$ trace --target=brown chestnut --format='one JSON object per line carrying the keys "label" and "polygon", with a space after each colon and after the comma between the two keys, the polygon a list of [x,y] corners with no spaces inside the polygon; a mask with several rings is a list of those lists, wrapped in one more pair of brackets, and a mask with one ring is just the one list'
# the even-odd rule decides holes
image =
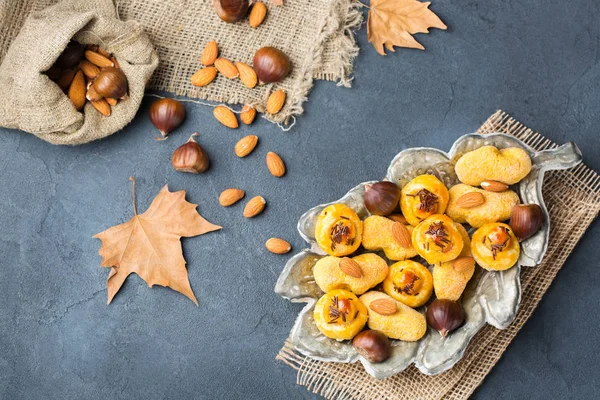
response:
{"label": "brown chestnut", "polygon": [[365,187],[364,203],[366,208],[371,214],[384,216],[391,214],[399,203],[400,195],[400,191],[397,185],[392,182],[386,181],[381,181]]}
{"label": "brown chestnut", "polygon": [[102,68],[100,73],[96,77],[93,82],[94,89],[101,97],[120,99],[127,95],[128,85],[126,77],[121,69],[112,67]]}
{"label": "brown chestnut", "polygon": [[172,131],[181,125],[185,117],[185,109],[182,103],[174,99],[167,98],[154,101],[150,107],[149,112],[149,116],[152,123],[160,132],[163,138],[164,138]]}
{"label": "brown chestnut", "polygon": [[192,173],[196,174],[201,173],[207,170],[209,166],[209,161],[208,157],[200,145],[194,140],[194,136],[198,136],[198,133],[194,133],[190,137],[187,142],[182,145],[175,150],[172,156],[172,166],[178,171]]}
{"label": "brown chestnut", "polygon": [[56,62],[59,67],[65,69],[69,69],[74,67],[82,60],[85,49],[83,45],[79,43],[74,41],[70,41],[65,49],[59,57]]}
{"label": "brown chestnut", "polygon": [[373,363],[380,363],[388,359],[391,353],[391,347],[390,342],[387,336],[381,332],[376,330],[364,330],[354,337],[352,344],[356,351],[363,357]]}
{"label": "brown chestnut", "polygon": [[291,68],[291,64],[289,58],[281,51],[273,47],[263,47],[256,52],[253,59],[253,67],[260,81],[264,83],[271,83],[280,81],[289,75]]}
{"label": "brown chestnut", "polygon": [[544,220],[542,209],[538,204],[525,204],[523,205],[516,205],[512,210],[510,221],[510,225],[515,235],[519,241],[525,240],[532,236],[542,227]]}
{"label": "brown chestnut", "polygon": [[231,23],[236,22],[244,18],[248,12],[249,4],[249,0],[213,0],[213,5],[215,10],[217,14],[223,21]]}
{"label": "brown chestnut", "polygon": [[426,319],[429,326],[438,331],[442,337],[446,337],[450,333],[462,325],[466,317],[464,310],[460,303],[445,299],[437,299],[428,306],[426,313]]}

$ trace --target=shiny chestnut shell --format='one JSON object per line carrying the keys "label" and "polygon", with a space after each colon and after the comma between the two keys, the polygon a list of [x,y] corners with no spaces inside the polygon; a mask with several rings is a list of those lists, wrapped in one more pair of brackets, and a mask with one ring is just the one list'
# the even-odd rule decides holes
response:
{"label": "shiny chestnut shell", "polygon": [[71,41],[59,57],[56,62],[57,66],[64,69],[68,69],[74,67],[82,60],[85,49],[83,45],[75,41]]}
{"label": "shiny chestnut shell", "polygon": [[188,139],[189,140],[175,150],[172,156],[172,165],[177,171],[197,174],[206,171],[209,166],[209,161],[208,157],[202,148],[193,138],[198,134],[194,134]]}
{"label": "shiny chestnut shell", "polygon": [[442,337],[446,337],[448,333],[452,332],[464,323],[466,316],[463,308],[461,304],[457,302],[445,299],[437,299],[428,306],[426,313],[426,320],[429,325],[440,333]]}
{"label": "shiny chestnut shell", "polygon": [[159,99],[152,103],[149,110],[149,117],[154,126],[160,131],[162,136],[165,137],[172,131],[180,126],[185,118],[185,109],[182,103],[174,99],[164,98],[166,99]]}
{"label": "shiny chestnut shell", "polygon": [[223,21],[231,23],[236,22],[244,18],[248,12],[249,4],[249,0],[213,0],[213,5],[215,10],[217,14]]}
{"label": "shiny chestnut shell", "polygon": [[291,68],[291,63],[287,55],[281,51],[273,47],[263,47],[256,51],[253,60],[253,67],[260,81],[264,83],[271,83],[280,81],[289,75]]}
{"label": "shiny chestnut shell", "polygon": [[364,358],[373,363],[380,363],[388,359],[391,353],[391,345],[387,336],[381,332],[376,330],[365,330],[355,336],[352,342],[354,348]]}
{"label": "shiny chestnut shell", "polygon": [[100,73],[96,77],[93,82],[94,90],[103,97],[108,98],[113,98],[118,99],[123,97],[127,94],[128,88],[127,80],[122,70],[118,68],[110,67],[102,69]]}
{"label": "shiny chestnut shell", "polygon": [[513,207],[510,219],[510,226],[518,240],[522,241],[527,239],[534,235],[542,226],[544,222],[544,216],[541,207],[537,204],[525,204],[521,205],[517,205]]}
{"label": "shiny chestnut shell", "polygon": [[371,214],[383,216],[391,214],[398,205],[400,197],[400,190],[394,182],[382,181],[366,186],[365,190],[364,201],[365,206]]}

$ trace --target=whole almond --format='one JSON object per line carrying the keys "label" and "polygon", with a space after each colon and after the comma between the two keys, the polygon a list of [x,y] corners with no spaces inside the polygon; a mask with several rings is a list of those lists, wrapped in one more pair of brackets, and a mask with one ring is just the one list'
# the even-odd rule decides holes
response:
{"label": "whole almond", "polygon": [[245,157],[251,153],[257,145],[258,139],[257,135],[248,135],[239,140],[234,147],[234,151],[237,156],[241,158]]}
{"label": "whole almond", "polygon": [[466,257],[461,257],[454,260],[453,265],[454,270],[458,272],[465,272],[473,268],[475,264],[474,258],[473,257],[465,256]]}
{"label": "whole almond", "polygon": [[398,222],[404,225],[408,225],[408,223],[406,219],[403,215],[399,214],[393,214],[386,216],[390,219],[396,222]]}
{"label": "whole almond", "polygon": [[80,67],[84,74],[89,80],[93,79],[100,73],[100,69],[97,66],[86,60],[82,60],[80,64]]}
{"label": "whole almond", "polygon": [[398,244],[404,248],[410,248],[412,245],[411,234],[406,226],[400,222],[394,222],[392,226],[392,235],[394,239]]}
{"label": "whole almond", "polygon": [[120,66],[117,60],[113,55],[111,58],[110,56],[110,60],[113,62],[115,68],[120,68]]}
{"label": "whole almond", "polygon": [[369,305],[370,309],[375,312],[382,315],[394,315],[397,311],[397,305],[395,301],[391,299],[387,298],[381,298],[372,301]]}
{"label": "whole almond", "polygon": [[213,65],[218,56],[219,50],[216,41],[212,41],[207,44],[202,53],[201,58],[201,63],[205,66],[209,66]]}
{"label": "whole almond", "polygon": [[272,253],[277,254],[284,254],[288,253],[291,249],[291,244],[286,241],[282,239],[278,238],[270,238],[265,244],[266,249]]}
{"label": "whole almond", "polygon": [[68,70],[63,70],[60,76],[56,82],[56,83],[64,92],[68,89],[72,82],[77,72],[73,69],[66,69]]}
{"label": "whole almond", "polygon": [[249,125],[254,121],[256,114],[256,108],[253,107],[249,105],[244,105],[240,114],[240,119],[244,124]]}
{"label": "whole almond", "polygon": [[355,278],[361,278],[363,275],[362,269],[358,263],[352,259],[347,257],[343,257],[345,258],[341,258],[338,265],[340,270],[345,274]]}
{"label": "whole almond", "polygon": [[470,208],[478,206],[484,203],[485,199],[482,193],[478,192],[470,192],[464,194],[457,199],[456,203],[457,207],[464,208]]}
{"label": "whole almond", "polygon": [[286,171],[285,165],[283,161],[279,155],[273,152],[268,152],[266,156],[266,164],[268,168],[272,175],[276,177],[280,177],[284,175]]}
{"label": "whole almond", "polygon": [[213,114],[219,122],[227,127],[234,129],[240,127],[234,113],[230,109],[225,106],[218,106],[214,108]]}
{"label": "whole almond", "polygon": [[235,78],[239,76],[239,72],[236,66],[230,61],[224,58],[217,58],[214,63],[214,65],[221,74],[230,79]]}
{"label": "whole almond", "polygon": [[253,68],[246,64],[241,62],[236,62],[235,65],[238,70],[240,79],[245,86],[249,88],[253,88],[257,85],[258,81],[257,75]]}
{"label": "whole almond", "polygon": [[240,200],[245,196],[245,192],[243,190],[236,188],[225,189],[220,195],[219,198],[219,203],[224,207],[228,207],[236,203]]}
{"label": "whole almond", "polygon": [[110,116],[111,114],[111,108],[109,104],[106,100],[107,99],[101,99],[97,101],[91,101],[91,103],[95,109],[105,116]]}
{"label": "whole almond", "polygon": [[265,17],[267,12],[267,8],[264,3],[259,1],[253,5],[249,17],[249,23],[252,28],[255,28],[260,25],[263,21]]}
{"label": "whole almond", "polygon": [[260,214],[264,210],[266,202],[262,196],[256,196],[251,199],[246,205],[243,212],[244,217],[248,218],[252,218]]}
{"label": "whole almond", "polygon": [[82,71],[80,69],[75,75],[71,84],[68,91],[68,96],[74,106],[77,110],[81,110],[85,104],[86,98],[86,85],[85,78]]}
{"label": "whole almond", "polygon": [[282,108],[285,102],[286,97],[286,93],[281,89],[274,91],[267,99],[266,108],[267,112],[271,114],[275,114],[279,112]]}
{"label": "whole almond", "polygon": [[217,74],[217,68],[213,67],[205,67],[207,68],[202,68],[192,75],[191,79],[191,83],[195,86],[203,87],[209,84],[216,78]]}
{"label": "whole almond", "polygon": [[112,106],[116,106],[118,103],[118,99],[110,98],[105,98],[109,105]]}
{"label": "whole almond", "polygon": [[110,58],[111,56],[111,54],[99,47],[95,50],[95,51],[100,54],[107,58]]}
{"label": "whole almond", "polygon": [[114,63],[108,58],[96,52],[90,50],[86,50],[84,54],[85,58],[90,62],[98,67],[102,68],[103,67],[114,67]]}
{"label": "whole almond", "polygon": [[102,99],[102,97],[94,88],[91,81],[87,85],[86,99],[90,101],[97,101],[101,99]]}
{"label": "whole almond", "polygon": [[481,181],[481,186],[484,190],[494,192],[502,192],[508,189],[508,185],[505,184],[501,182],[495,181],[483,181],[482,183]]}

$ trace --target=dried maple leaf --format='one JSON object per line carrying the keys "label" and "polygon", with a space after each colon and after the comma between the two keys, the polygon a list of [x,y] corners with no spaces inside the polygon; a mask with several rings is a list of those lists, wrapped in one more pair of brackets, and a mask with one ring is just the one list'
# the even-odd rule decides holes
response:
{"label": "dried maple leaf", "polygon": [[376,50],[381,55],[386,55],[384,46],[390,51],[394,52],[394,46],[398,46],[412,48],[423,49],[425,48],[410,35],[417,33],[428,33],[429,28],[447,29],[447,26],[440,20],[438,16],[429,9],[430,2],[423,3],[416,0],[371,0],[368,16],[367,28],[368,40],[372,43]]}
{"label": "dried maple leaf", "polygon": [[196,211],[196,205],[185,201],[185,191],[169,192],[168,187],[165,185],[147,210],[138,216],[135,201],[135,180],[131,178],[133,184],[132,195],[133,199],[134,217],[127,222],[108,229],[94,236],[102,241],[99,253],[102,257],[101,267],[112,267],[107,281],[109,305],[129,274],[136,273],[151,287],[155,284],[169,287],[185,295],[198,305],[190,285],[180,242],[181,236],[190,237],[221,229],[222,228],[207,221]]}

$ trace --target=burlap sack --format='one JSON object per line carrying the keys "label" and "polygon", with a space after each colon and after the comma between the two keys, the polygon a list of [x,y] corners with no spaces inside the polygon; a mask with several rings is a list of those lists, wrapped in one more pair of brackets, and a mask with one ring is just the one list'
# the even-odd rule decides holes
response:
{"label": "burlap sack", "polygon": [[[313,79],[323,79],[337,81],[346,87],[350,84],[353,61],[359,50],[352,33],[360,27],[363,19],[363,11],[355,0],[284,0],[283,6],[275,6],[271,0],[262,0],[267,4],[268,12],[265,21],[256,29],[251,28],[246,19],[234,24],[225,23],[218,18],[213,8],[212,0],[114,0],[120,19],[125,21],[134,20],[140,23],[156,48],[160,59],[160,63],[149,84],[150,89],[163,90],[179,95],[222,103],[252,104],[262,110],[269,92],[275,88],[282,88],[288,93],[284,109],[270,119],[276,122],[292,122],[292,116],[303,113],[303,105],[313,85]],[[279,48],[290,57],[293,67],[292,74],[281,83],[248,89],[238,80],[220,76],[208,86],[199,88],[191,85],[190,78],[200,66],[199,59],[204,46],[211,40],[217,41],[223,57],[236,61],[241,61],[251,65],[254,53],[260,47],[269,45]],[[25,15],[45,7],[57,0],[4,0],[0,2],[0,63],[8,45],[21,27]]]}
{"label": "burlap sack", "polygon": [[[8,50],[0,67],[0,119],[0,126],[19,129],[29,132],[53,144],[74,145],[88,142],[105,137],[121,129],[133,119],[141,103],[146,85],[158,63],[158,57],[150,41],[139,24],[133,21],[119,21],[111,0],[66,0],[30,15]],[[88,102],[82,112],[78,112],[61,89],[44,74],[54,63],[71,39],[84,44],[98,44],[105,50],[114,54],[127,78],[129,87],[129,97],[115,106],[110,117],[104,117]]]}
{"label": "burlap sack", "polygon": [[[287,341],[276,357],[298,371],[297,383],[328,399],[343,400],[437,400],[466,400],[480,384],[500,358],[512,340],[531,315],[565,261],[600,210],[600,176],[583,164],[569,170],[546,172],[543,187],[544,200],[550,215],[551,227],[549,247],[541,264],[534,268],[523,268],[521,274],[522,298],[516,320],[506,329],[501,331],[487,324],[471,341],[462,359],[451,369],[439,375],[429,376],[422,374],[414,365],[399,374],[384,380],[377,380],[366,373],[361,363],[347,364],[316,361],[302,355]],[[503,112],[499,111],[485,122],[477,133],[501,132],[513,135],[535,149],[540,150],[556,147],[555,143],[519,123]]]}

